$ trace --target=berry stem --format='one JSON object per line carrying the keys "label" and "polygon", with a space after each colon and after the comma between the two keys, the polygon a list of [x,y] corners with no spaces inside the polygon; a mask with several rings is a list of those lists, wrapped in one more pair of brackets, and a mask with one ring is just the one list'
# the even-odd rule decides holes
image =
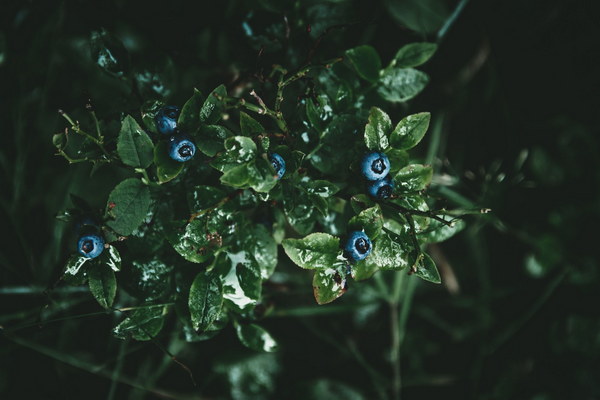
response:
{"label": "berry stem", "polygon": [[110,159],[110,155],[105,148],[101,139],[96,138],[85,131],[80,127],[78,122],[76,122],[67,114],[63,111],[59,109],[59,114],[63,116],[71,125],[71,129],[75,132],[82,135],[86,137],[93,142],[98,145],[98,146],[107,158]]}

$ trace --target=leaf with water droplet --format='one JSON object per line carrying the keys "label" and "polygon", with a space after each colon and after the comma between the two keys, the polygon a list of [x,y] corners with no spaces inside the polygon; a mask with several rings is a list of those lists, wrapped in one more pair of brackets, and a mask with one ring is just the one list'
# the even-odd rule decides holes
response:
{"label": "leaf with water droplet", "polygon": [[116,294],[117,284],[114,271],[109,265],[102,263],[97,263],[97,264],[88,269],[88,282],[91,293],[97,301],[102,307],[107,309],[111,307],[113,303]]}
{"label": "leaf with water droplet", "polygon": [[333,301],[345,293],[347,289],[346,274],[346,264],[339,261],[336,264],[324,269],[315,270],[312,283],[314,296],[318,304],[325,304]]}
{"label": "leaf with water droplet", "polygon": [[219,315],[223,304],[223,288],[221,278],[213,273],[201,272],[195,278],[190,289],[188,302],[193,328],[197,331],[204,331],[212,324]]}
{"label": "leaf with water droplet", "polygon": [[390,143],[392,147],[402,150],[407,150],[416,146],[422,139],[426,133],[429,126],[431,115],[427,112],[422,112],[405,117],[396,126],[390,137]]}
{"label": "leaf with water droplet", "polygon": [[366,45],[362,45],[346,51],[345,55],[358,74],[360,76],[370,82],[373,83],[377,81],[379,76],[379,72],[381,69],[381,60],[378,53],[372,46]]}
{"label": "leaf with water droplet", "polygon": [[403,168],[394,176],[395,190],[400,193],[417,192],[425,189],[431,182],[433,174],[432,166],[419,164],[412,164]]}
{"label": "leaf with water droplet", "polygon": [[289,258],[296,264],[302,268],[309,269],[318,269],[331,268],[335,263],[341,253],[339,242],[339,238],[325,233],[313,233],[302,239],[284,239],[282,243],[284,249]]}
{"label": "leaf with water droplet", "polygon": [[429,60],[433,56],[437,49],[437,44],[425,42],[418,42],[405,45],[399,49],[394,58],[390,64],[390,67],[397,67],[404,68],[415,67],[423,64]]}
{"label": "leaf with water droplet", "polygon": [[390,102],[404,102],[409,100],[416,96],[425,88],[429,81],[428,75],[421,71],[410,68],[394,68],[390,69],[385,69],[379,81],[377,91],[382,98]]}
{"label": "leaf with water droplet", "polygon": [[377,107],[371,107],[367,125],[365,126],[364,137],[366,147],[370,150],[374,150],[383,151],[389,147],[389,142],[388,138],[392,128],[392,123],[390,118],[387,113]]}
{"label": "leaf with water droplet", "polygon": [[372,240],[376,239],[381,232],[383,225],[383,217],[381,208],[377,203],[375,206],[362,211],[357,215],[351,218],[348,224],[348,230],[355,231],[353,230],[364,231],[368,237]]}
{"label": "leaf with water droplet", "polygon": [[221,118],[224,107],[224,103],[222,99],[227,96],[227,92],[224,85],[221,85],[216,88],[209,94],[200,110],[199,115],[200,122],[202,122],[208,125],[216,124]]}
{"label": "leaf with water droplet", "polygon": [[106,214],[109,218],[107,225],[120,234],[125,236],[131,234],[143,221],[146,217],[150,208],[151,200],[149,189],[139,179],[133,178],[129,178],[118,184],[109,195],[106,210]]}
{"label": "leaf with water droplet", "polygon": [[118,338],[123,339],[127,339],[131,338],[140,341],[147,341],[153,339],[159,333],[163,326],[166,308],[163,306],[142,306],[133,311],[129,316],[113,329],[113,334]]}

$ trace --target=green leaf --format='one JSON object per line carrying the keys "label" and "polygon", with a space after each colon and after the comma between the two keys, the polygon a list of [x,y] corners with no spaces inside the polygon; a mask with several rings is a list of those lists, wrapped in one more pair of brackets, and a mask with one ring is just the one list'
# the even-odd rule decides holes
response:
{"label": "green leaf", "polygon": [[423,253],[423,259],[418,263],[417,268],[415,275],[419,277],[424,280],[439,284],[441,281],[440,275],[434,262],[429,255]]}
{"label": "green leaf", "polygon": [[381,151],[386,149],[389,145],[388,136],[392,129],[392,125],[389,115],[382,110],[376,107],[372,107],[370,111],[368,122],[365,128],[364,135],[365,144],[368,149]]}
{"label": "green leaf", "polygon": [[264,352],[276,352],[278,347],[277,343],[269,333],[263,328],[255,324],[241,324],[237,323],[235,326],[237,335],[241,343],[252,350]]}
{"label": "green leaf", "polygon": [[211,163],[211,166],[222,172],[226,172],[229,169],[251,161],[255,158],[257,151],[257,147],[253,140],[244,136],[234,136],[225,140],[224,145],[226,151]]}
{"label": "green leaf", "polygon": [[382,98],[390,102],[404,102],[410,100],[421,92],[425,87],[429,81],[428,75],[421,71],[410,68],[393,68],[391,69],[385,69],[379,81],[380,82],[377,91]]}
{"label": "green leaf", "polygon": [[260,269],[256,263],[252,262],[253,260],[244,251],[244,258],[246,262],[238,262],[235,266],[235,272],[241,289],[246,297],[256,302],[260,299],[262,291],[262,282]]}
{"label": "green leaf", "polygon": [[255,225],[252,229],[250,236],[248,237],[249,241],[246,247],[256,261],[260,269],[262,279],[268,279],[273,273],[277,265],[278,258],[277,245],[273,237],[264,225]]}
{"label": "green leaf", "polygon": [[142,129],[134,118],[127,114],[122,123],[117,143],[117,150],[120,157],[124,164],[137,168],[146,168],[153,162],[153,145],[152,141],[149,137]]}
{"label": "green leaf", "polygon": [[226,197],[227,193],[223,190],[216,187],[203,185],[198,185],[189,190],[187,194],[187,199],[190,211],[193,213],[199,212],[213,207]]}
{"label": "green leaf", "polygon": [[423,64],[429,60],[437,50],[437,43],[419,42],[417,43],[411,43],[406,45],[399,49],[390,65],[392,67],[409,68],[418,66]]}
{"label": "green leaf", "polygon": [[326,199],[329,198],[338,192],[340,189],[338,186],[326,180],[313,180],[308,182],[306,189],[309,194],[313,194]]}
{"label": "green leaf", "polygon": [[[424,231],[419,234],[419,238],[428,243],[436,243],[445,241],[449,239],[461,231],[465,228],[466,224],[463,220],[456,220],[452,222],[452,225],[446,225],[441,222],[435,220],[431,220],[428,228]],[[440,215],[443,219],[445,217]]]}
{"label": "green leaf", "polygon": [[107,225],[120,234],[126,236],[132,233],[143,221],[148,214],[151,202],[149,188],[138,179],[134,178],[129,178],[118,184],[109,195],[106,211],[107,217],[113,218],[107,222]]}
{"label": "green leaf", "polygon": [[370,255],[364,260],[366,264],[366,269],[370,270],[376,267],[383,270],[400,270],[412,266],[411,260],[412,258],[408,246],[408,238],[403,238],[399,236],[388,233],[382,233],[373,244],[373,249]]}
{"label": "green leaf", "polygon": [[302,268],[309,269],[316,269],[331,268],[334,264],[341,253],[339,245],[339,238],[333,236],[325,233],[313,233],[302,239],[284,239],[282,243],[284,249],[289,258],[296,264]]}
{"label": "green leaf", "polygon": [[409,164],[409,156],[408,152],[404,150],[400,150],[392,148],[390,148],[384,153],[388,156],[390,163],[390,175],[397,172],[404,167]]}
{"label": "green leaf", "polygon": [[115,298],[117,285],[114,271],[107,265],[103,264],[97,264],[88,269],[88,282],[91,293],[102,307],[107,309],[111,307]]}
{"label": "green leaf", "polygon": [[249,163],[249,186],[258,193],[267,193],[276,185],[278,181],[271,163],[262,157],[256,159],[253,163]]}
{"label": "green leaf", "polygon": [[156,127],[155,116],[164,105],[164,102],[160,101],[147,101],[142,105],[141,110],[142,120],[147,130],[155,134],[159,134]]}
{"label": "green leaf", "polygon": [[116,272],[120,271],[121,267],[121,257],[119,252],[115,246],[109,245],[103,252],[98,259],[98,263],[106,265],[114,271]]}
{"label": "green leaf", "polygon": [[363,194],[359,194],[351,197],[351,206],[353,210],[355,213],[359,213],[364,210],[368,208],[373,207],[376,203],[368,196]]}
{"label": "green leaf", "polygon": [[188,304],[191,316],[193,328],[197,331],[204,331],[213,323],[220,314],[223,303],[223,288],[221,280],[218,276],[205,272],[201,272],[195,278],[190,289]]}
{"label": "green leaf", "polygon": [[426,112],[410,115],[402,119],[397,125],[390,137],[390,142],[391,146],[397,149],[406,150],[413,148],[421,141],[428,129],[430,121],[430,113]]}
{"label": "green leaf", "polygon": [[345,293],[347,289],[345,273],[345,265],[338,265],[335,267],[332,265],[324,269],[316,270],[312,281],[314,297],[319,305],[326,304],[331,302],[338,298]]}
{"label": "green leaf", "polygon": [[357,262],[352,265],[352,276],[355,281],[360,281],[368,279],[372,277],[379,269],[378,265],[371,262],[366,262],[369,260],[370,256],[365,259]]}
{"label": "green leaf", "polygon": [[87,268],[83,268],[84,264],[92,259],[85,257],[81,256],[78,254],[72,254],[65,265],[65,270],[63,275],[63,279],[68,283],[72,285],[79,285],[84,283],[87,278]]}
{"label": "green leaf", "polygon": [[381,69],[381,60],[376,50],[372,46],[366,45],[362,45],[346,51],[345,55],[348,59],[356,71],[360,76],[368,81],[373,83],[377,81],[379,77],[379,73]]}
{"label": "green leaf", "polygon": [[224,85],[220,85],[210,93],[199,112],[199,117],[200,121],[208,125],[216,124],[221,118],[224,106],[223,102],[220,98],[226,97],[227,93],[226,89]]}
{"label": "green leaf", "polygon": [[396,190],[400,192],[414,192],[424,190],[431,182],[433,174],[432,166],[419,164],[411,164],[401,169],[393,178]]}
{"label": "green leaf", "polygon": [[348,224],[348,230],[351,231],[357,230],[359,231],[363,230],[370,239],[373,240],[379,236],[383,227],[383,215],[380,207],[377,203],[374,207],[361,211],[358,215],[351,218]]}
{"label": "green leaf", "polygon": [[178,176],[183,169],[184,164],[176,161],[171,158],[168,153],[169,153],[168,145],[166,141],[161,141],[154,147],[154,162],[157,168],[157,175],[159,182],[164,183],[169,181]]}
{"label": "green leaf", "polygon": [[175,221],[167,232],[167,239],[178,253],[188,261],[196,263],[201,263],[209,259],[213,255],[214,251],[213,243],[209,240],[207,228],[207,222],[206,215],[195,219],[189,223],[186,221]]}
{"label": "green leaf", "polygon": [[142,306],[131,313],[131,315],[121,322],[118,326],[114,328],[113,332],[116,337],[122,339],[132,338],[139,341],[147,341],[152,339],[159,333],[163,326],[164,322],[164,306]]}
{"label": "green leaf", "polygon": [[211,157],[215,156],[218,152],[222,151],[224,147],[223,142],[226,138],[232,135],[230,131],[224,127],[219,125],[201,125],[194,137],[197,148],[203,153],[208,156]]}
{"label": "green leaf", "polygon": [[240,112],[240,126],[242,135],[251,137],[255,135],[261,134],[265,132],[265,130],[261,124],[257,121],[244,112]]}
{"label": "green leaf", "polygon": [[195,131],[198,127],[200,122],[199,114],[202,106],[202,96],[201,92],[194,88],[194,92],[191,98],[186,102],[182,108],[178,119],[177,126],[179,131],[187,133]]}

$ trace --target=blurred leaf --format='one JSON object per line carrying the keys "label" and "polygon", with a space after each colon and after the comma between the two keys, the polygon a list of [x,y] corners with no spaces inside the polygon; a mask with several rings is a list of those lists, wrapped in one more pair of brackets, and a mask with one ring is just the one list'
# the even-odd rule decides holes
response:
{"label": "blurred leaf", "polygon": [[215,365],[215,371],[219,373],[226,374],[228,378],[231,398],[235,400],[265,400],[271,398],[276,385],[275,376],[280,369],[279,363],[273,354],[267,353],[260,353],[250,356],[241,356],[238,351],[234,356]]}
{"label": "blurred leaf", "polygon": [[131,338],[140,341],[147,341],[153,339],[159,333],[163,326],[164,322],[164,306],[155,306],[151,307],[143,306],[135,310],[124,320],[114,328],[113,332],[116,337],[122,339],[127,339]]}
{"label": "blurred leaf", "polygon": [[129,56],[121,41],[113,35],[102,29],[101,31],[92,31],[90,38],[91,57],[103,70],[115,76],[122,77],[129,71]]}
{"label": "blurred leaf", "polygon": [[327,379],[320,379],[308,382],[305,390],[302,390],[299,398],[307,400],[317,400],[321,399],[334,400],[365,400],[366,398],[357,390],[345,383]]}
{"label": "blurred leaf", "polygon": [[353,230],[364,231],[368,237],[372,240],[376,239],[381,232],[383,225],[383,217],[380,206],[377,203],[374,207],[363,210],[358,215],[351,218],[348,224],[348,229]]}
{"label": "blurred leaf", "polygon": [[432,167],[428,165],[412,164],[401,169],[393,178],[397,192],[415,192],[423,190],[431,183],[433,172]]}
{"label": "blurred leaf", "polygon": [[88,269],[88,282],[91,293],[102,307],[107,309],[111,307],[113,303],[116,294],[117,284],[114,271],[106,264],[97,264]]}
{"label": "blurred leaf", "polygon": [[425,253],[423,253],[423,260],[417,264],[417,270],[414,274],[424,280],[435,283],[439,284],[441,281],[439,273],[435,264],[431,257]]}
{"label": "blurred leaf", "polygon": [[120,157],[124,164],[137,168],[146,168],[153,162],[153,145],[152,141],[142,129],[134,118],[128,115],[123,120],[117,143],[117,150]]}
{"label": "blurred leaf", "polygon": [[199,331],[205,331],[215,320],[219,315],[223,302],[223,287],[220,277],[210,273],[202,272],[197,275],[192,284],[190,291],[188,303],[194,330]]}
{"label": "blurred leaf", "polygon": [[173,160],[169,155],[169,147],[166,141],[160,140],[154,148],[154,163],[157,169],[157,175],[159,182],[164,183],[169,181],[178,176],[183,169],[184,164]]}
{"label": "blurred leaf", "polygon": [[200,110],[199,117],[200,121],[208,125],[216,124],[221,118],[223,110],[224,104],[221,99],[227,96],[227,92],[224,85],[220,85],[209,94],[202,107]]}
{"label": "blurred leaf", "polygon": [[381,60],[376,50],[372,46],[366,45],[362,45],[346,51],[345,55],[360,76],[370,82],[373,83],[377,81],[379,77],[379,73],[381,69]]}
{"label": "blurred leaf", "polygon": [[429,60],[437,50],[437,44],[433,43],[422,42],[418,43],[411,43],[402,47],[396,54],[389,67],[409,68],[418,66],[423,64]]}
{"label": "blurred leaf", "polygon": [[202,96],[201,92],[194,88],[194,92],[192,96],[184,105],[181,110],[177,123],[177,127],[179,131],[185,133],[189,133],[194,131],[198,128],[200,120],[200,112],[202,105]]}
{"label": "blurred leaf", "polygon": [[107,225],[120,234],[126,236],[130,234],[141,224],[148,213],[151,202],[149,188],[138,179],[134,178],[129,178],[118,184],[109,195],[106,211],[107,216],[112,219],[107,221]]}
{"label": "blurred leaf", "polygon": [[427,34],[434,33],[442,26],[449,14],[446,1],[442,0],[385,0],[384,3],[389,13],[399,24],[419,33]]}
{"label": "blurred leaf", "polygon": [[368,149],[382,151],[388,148],[389,144],[388,137],[392,128],[392,124],[388,115],[382,110],[376,107],[372,107],[370,111],[368,122],[365,128],[364,135],[365,144]]}
{"label": "blurred leaf", "polygon": [[243,345],[255,351],[268,352],[273,352],[277,351],[278,344],[269,333],[263,328],[255,324],[241,324],[239,323],[235,325],[237,336]]}
{"label": "blurred leaf", "polygon": [[426,112],[410,115],[402,119],[397,125],[390,137],[391,146],[397,149],[406,150],[413,148],[420,142],[426,133],[429,126],[430,118],[430,113]]}
{"label": "blurred leaf", "polygon": [[325,233],[313,233],[302,239],[284,239],[282,243],[284,249],[289,258],[296,264],[302,268],[309,269],[316,269],[331,268],[334,264],[341,253],[339,245],[339,238],[333,236]]}
{"label": "blurred leaf", "polygon": [[380,84],[376,90],[382,98],[390,102],[405,102],[411,99],[420,93],[425,88],[429,81],[428,75],[421,71],[410,68],[393,68],[389,69],[385,69],[380,78]]}

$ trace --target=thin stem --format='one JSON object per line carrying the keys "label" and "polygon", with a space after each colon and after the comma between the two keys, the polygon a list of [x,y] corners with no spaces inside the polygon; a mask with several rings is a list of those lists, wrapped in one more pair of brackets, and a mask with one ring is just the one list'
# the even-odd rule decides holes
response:
{"label": "thin stem", "polygon": [[195,219],[205,214],[209,213],[222,206],[229,201],[240,194],[241,194],[242,190],[238,190],[221,199],[218,203],[213,206],[195,213],[191,215],[188,221],[188,223],[190,223]]}
{"label": "thin stem", "polygon": [[143,177],[142,182],[147,185],[149,186],[153,186],[157,187],[161,185],[159,182],[155,182],[151,180],[145,168],[136,168],[135,171],[141,174],[142,174]]}
{"label": "thin stem", "polygon": [[97,145],[108,159],[110,155],[105,148],[102,140],[91,135],[82,129],[81,128],[78,123],[77,123],[67,114],[63,111],[59,109],[59,114],[63,116],[71,125],[71,128],[73,131],[86,137]]}

